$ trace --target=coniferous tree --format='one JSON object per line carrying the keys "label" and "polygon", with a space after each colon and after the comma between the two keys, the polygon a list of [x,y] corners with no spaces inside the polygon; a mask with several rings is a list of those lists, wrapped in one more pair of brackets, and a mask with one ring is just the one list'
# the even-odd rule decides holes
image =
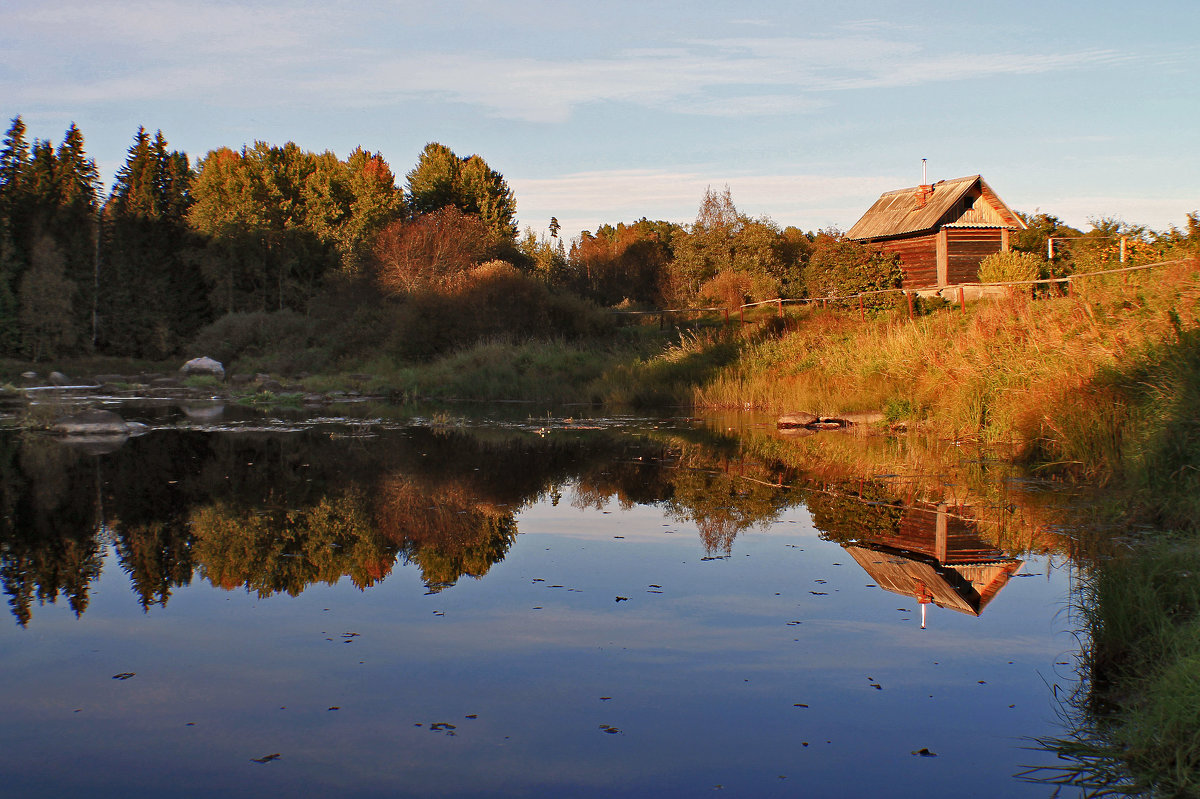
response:
{"label": "coniferous tree", "polygon": [[34,245],[31,255],[31,266],[22,277],[19,288],[19,318],[25,354],[34,360],[59,357],[73,349],[78,331],[73,310],[77,293],[75,284],[66,275],[66,259],[61,249],[53,238],[43,235]]}
{"label": "coniferous tree", "polygon": [[175,351],[210,319],[203,284],[190,252],[196,247],[186,222],[186,212],[190,204],[191,173],[185,153],[170,151],[160,130],[152,140],[144,128],[139,128],[127,153],[127,161],[119,171],[104,212],[104,240],[100,288],[100,337],[102,347],[109,353],[161,358]]}
{"label": "coniferous tree", "polygon": [[57,150],[55,174],[58,200],[50,232],[63,252],[66,278],[76,285],[76,301],[73,315],[76,342],[85,350],[94,346],[96,330],[97,248],[97,233],[100,181],[95,162],[85,152],[83,135],[72,122]]}
{"label": "coniferous tree", "polygon": [[18,116],[13,119],[0,147],[0,355],[18,355],[21,347],[16,295],[19,282],[28,265],[27,254],[19,247],[16,232],[27,228],[26,219],[27,200],[25,186],[29,165],[30,154],[24,121]]}

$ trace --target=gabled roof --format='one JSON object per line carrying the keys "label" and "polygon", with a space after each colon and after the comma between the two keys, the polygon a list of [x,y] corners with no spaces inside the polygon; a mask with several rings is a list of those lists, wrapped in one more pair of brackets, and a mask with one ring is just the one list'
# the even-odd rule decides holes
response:
{"label": "gabled roof", "polygon": [[[999,227],[1022,229],[1026,227],[979,175],[935,182],[923,205],[921,186],[905,188],[884,193],[847,233],[847,238],[856,240],[888,238],[934,230],[942,226]],[[981,198],[983,203],[968,202],[973,198]]]}

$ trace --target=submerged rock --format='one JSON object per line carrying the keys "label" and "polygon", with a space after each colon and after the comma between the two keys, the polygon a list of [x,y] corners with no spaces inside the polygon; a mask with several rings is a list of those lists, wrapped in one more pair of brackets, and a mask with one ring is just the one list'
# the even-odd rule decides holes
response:
{"label": "submerged rock", "polygon": [[91,409],[58,420],[51,425],[50,431],[64,435],[84,435],[89,436],[106,435],[135,435],[146,431],[146,426],[140,423],[128,422],[117,414],[110,411]]}

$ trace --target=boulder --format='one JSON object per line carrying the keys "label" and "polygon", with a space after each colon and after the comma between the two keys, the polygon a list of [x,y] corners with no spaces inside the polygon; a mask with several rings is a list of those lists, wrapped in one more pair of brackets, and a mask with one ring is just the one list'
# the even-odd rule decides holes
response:
{"label": "boulder", "polygon": [[225,370],[221,363],[207,356],[203,356],[189,360],[180,368],[180,373],[185,376],[202,375],[209,375],[215,377],[219,380],[224,380]]}
{"label": "boulder", "polygon": [[269,392],[273,394],[279,394],[284,392],[284,386],[279,382],[273,379],[269,379],[261,382],[259,386],[259,392]]}
{"label": "boulder", "polygon": [[819,417],[808,413],[801,412],[780,416],[777,421],[777,428],[782,429],[808,428],[814,423],[820,421]]}
{"label": "boulder", "polygon": [[58,387],[65,387],[73,385],[72,379],[60,371],[52,371],[48,378],[51,385]]}
{"label": "boulder", "polygon": [[51,425],[50,431],[65,435],[86,435],[90,436],[105,435],[129,435],[138,434],[147,430],[144,424],[127,422],[116,413],[110,411],[91,409],[58,420]]}

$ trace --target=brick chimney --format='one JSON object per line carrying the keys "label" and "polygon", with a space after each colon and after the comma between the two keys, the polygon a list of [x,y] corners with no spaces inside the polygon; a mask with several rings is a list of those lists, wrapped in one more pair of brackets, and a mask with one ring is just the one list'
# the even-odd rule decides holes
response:
{"label": "brick chimney", "polygon": [[915,194],[918,208],[924,208],[934,193],[934,186],[931,184],[922,184],[918,186]]}

